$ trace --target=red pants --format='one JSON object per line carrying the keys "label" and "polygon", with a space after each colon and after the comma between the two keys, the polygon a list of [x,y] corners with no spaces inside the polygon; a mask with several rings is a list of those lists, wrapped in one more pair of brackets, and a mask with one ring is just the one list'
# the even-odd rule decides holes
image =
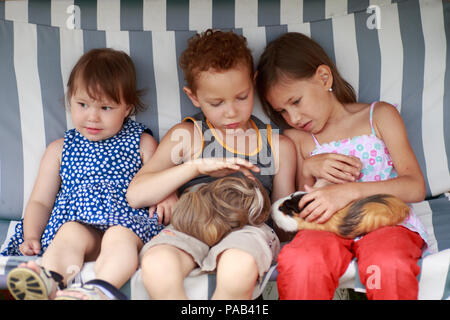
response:
{"label": "red pants", "polygon": [[278,273],[277,284],[280,299],[332,299],[339,282],[339,278],[343,275],[352,259],[356,256],[361,283],[365,285],[368,299],[418,299],[418,276],[420,269],[417,263],[421,255],[421,249],[424,243],[421,237],[416,233],[400,226],[392,226],[378,229],[366,235],[358,241],[342,238],[330,232],[309,230],[301,230],[290,243],[283,247],[278,257]]}

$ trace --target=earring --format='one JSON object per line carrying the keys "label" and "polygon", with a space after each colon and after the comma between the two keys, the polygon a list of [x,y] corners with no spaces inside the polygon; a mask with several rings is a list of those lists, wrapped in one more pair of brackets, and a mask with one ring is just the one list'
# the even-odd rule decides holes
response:
{"label": "earring", "polygon": [[334,91],[333,90],[331,87],[327,90],[330,92]]}

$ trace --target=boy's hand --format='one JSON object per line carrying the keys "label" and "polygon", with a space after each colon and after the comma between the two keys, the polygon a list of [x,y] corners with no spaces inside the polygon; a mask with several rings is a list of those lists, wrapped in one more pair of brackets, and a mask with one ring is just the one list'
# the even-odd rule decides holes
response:
{"label": "boy's hand", "polygon": [[233,158],[205,158],[194,160],[198,171],[201,174],[208,175],[214,177],[224,177],[235,172],[239,171],[247,177],[251,179],[255,179],[251,171],[255,172],[259,172],[260,168],[246,160],[238,157]]}
{"label": "boy's hand", "polygon": [[29,240],[24,240],[24,241],[21,245],[20,243],[19,249],[23,255],[28,256],[36,255],[40,253],[41,248],[40,241],[35,239],[27,239]]}
{"label": "boy's hand", "polygon": [[170,219],[173,207],[177,203],[178,199],[178,197],[175,192],[174,192],[165,199],[157,204],[158,205],[151,206],[149,209],[149,216],[152,217],[155,212],[156,211],[158,218],[158,223],[162,224],[167,225],[170,223]]}
{"label": "boy's hand", "polygon": [[316,179],[321,178],[333,183],[338,183],[353,182],[358,179],[362,168],[362,164],[359,158],[356,157],[333,153],[325,153],[312,156],[304,160],[303,169],[304,176],[314,176]]}

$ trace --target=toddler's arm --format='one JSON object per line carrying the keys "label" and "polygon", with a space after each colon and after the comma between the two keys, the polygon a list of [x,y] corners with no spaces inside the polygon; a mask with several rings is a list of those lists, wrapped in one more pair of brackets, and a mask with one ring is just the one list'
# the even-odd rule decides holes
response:
{"label": "toddler's arm", "polygon": [[34,255],[40,253],[40,239],[48,221],[61,183],[59,174],[63,142],[63,139],[58,139],[50,144],[47,148],[42,158],[38,174],[29,200],[26,207],[23,224],[24,242],[20,247],[21,252],[25,255]]}

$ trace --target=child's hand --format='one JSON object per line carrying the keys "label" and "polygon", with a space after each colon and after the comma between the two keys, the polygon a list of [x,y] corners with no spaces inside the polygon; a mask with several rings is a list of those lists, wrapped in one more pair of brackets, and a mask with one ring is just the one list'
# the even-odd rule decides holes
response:
{"label": "child's hand", "polygon": [[213,177],[223,177],[238,171],[242,173],[247,177],[251,179],[255,179],[250,171],[259,172],[260,168],[246,160],[238,157],[234,158],[205,158],[193,160],[197,167],[197,169],[200,174],[209,175]]}
{"label": "child's hand", "polygon": [[359,158],[356,157],[333,153],[325,153],[312,156],[304,160],[303,167],[303,172],[305,176],[312,176],[316,178],[322,178],[333,183],[338,183],[353,182],[358,179],[362,168],[362,164]]}
{"label": "child's hand", "polygon": [[348,184],[340,185],[330,185],[318,189],[314,189],[306,185],[305,186],[305,191],[309,193],[303,196],[299,203],[299,209],[301,210],[300,217],[304,219],[308,222],[324,223],[330,219],[334,213],[343,208],[353,200],[352,194],[348,187]]}
{"label": "child's hand", "polygon": [[19,249],[23,255],[28,256],[36,255],[40,253],[41,248],[40,241],[35,239],[31,239],[27,240],[23,240],[25,241],[19,246]]}
{"label": "child's hand", "polygon": [[151,218],[155,212],[156,211],[158,218],[158,223],[164,223],[162,224],[167,225],[169,224],[172,211],[173,207],[177,202],[178,201],[178,197],[175,192],[159,203],[155,206],[151,206],[149,209],[149,214]]}

